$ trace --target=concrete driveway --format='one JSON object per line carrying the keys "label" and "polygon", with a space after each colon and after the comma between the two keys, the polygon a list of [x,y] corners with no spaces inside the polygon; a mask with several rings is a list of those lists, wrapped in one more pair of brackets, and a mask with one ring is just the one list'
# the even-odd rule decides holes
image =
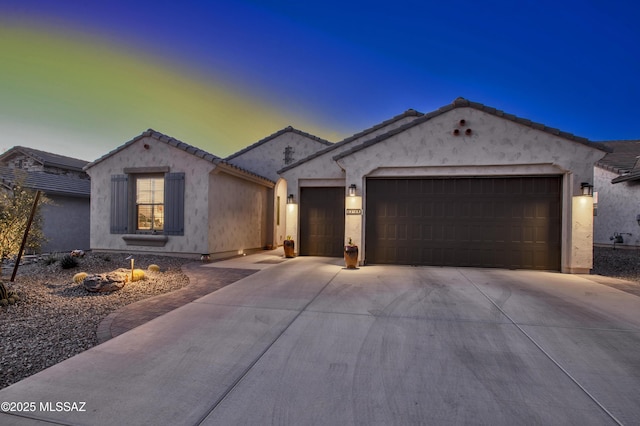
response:
{"label": "concrete driveway", "polygon": [[[0,425],[16,424],[156,425],[291,425],[518,424],[567,425],[640,424],[640,298],[580,276],[541,272],[462,268],[371,266],[346,271],[339,259],[301,257],[274,264],[274,256],[255,255],[202,267],[262,268],[258,272],[1,391],[0,401],[32,403],[35,410],[0,414]],[[65,410],[60,403],[84,403],[82,411]]]}

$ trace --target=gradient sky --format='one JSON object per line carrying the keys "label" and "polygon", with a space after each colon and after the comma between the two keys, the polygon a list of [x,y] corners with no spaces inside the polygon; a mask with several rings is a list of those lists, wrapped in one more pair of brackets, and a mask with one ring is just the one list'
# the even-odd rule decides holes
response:
{"label": "gradient sky", "polygon": [[0,152],[18,144],[92,161],[150,128],[224,157],[289,125],[334,142],[412,108],[427,113],[447,104],[459,96],[593,140],[640,139],[640,47],[640,3],[631,0],[615,1],[495,1],[348,1],[171,1],[0,0]]}

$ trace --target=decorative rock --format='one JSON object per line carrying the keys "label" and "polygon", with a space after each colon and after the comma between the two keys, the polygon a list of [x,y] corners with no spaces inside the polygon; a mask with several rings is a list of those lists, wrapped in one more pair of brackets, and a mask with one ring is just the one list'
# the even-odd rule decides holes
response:
{"label": "decorative rock", "polygon": [[73,257],[84,257],[85,253],[83,250],[81,250],[75,249],[77,250],[72,250],[70,254]]}
{"label": "decorative rock", "polygon": [[127,280],[127,276],[120,273],[109,273],[105,274],[94,274],[86,277],[83,282],[85,289],[90,292],[110,292],[119,290],[124,287]]}

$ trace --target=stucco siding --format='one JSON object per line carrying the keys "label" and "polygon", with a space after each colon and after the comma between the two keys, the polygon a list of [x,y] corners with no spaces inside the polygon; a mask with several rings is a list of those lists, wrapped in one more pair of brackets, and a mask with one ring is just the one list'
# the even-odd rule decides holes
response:
{"label": "stucco siding", "polygon": [[[209,174],[215,167],[212,163],[151,137],[144,137],[122,150],[106,158],[87,170],[91,178],[91,248],[95,250],[110,250],[172,253],[181,254],[199,254],[208,252],[208,194]],[[128,245],[121,234],[110,233],[111,176],[125,173],[126,168],[167,167],[171,173],[185,173],[185,193],[184,204],[185,212],[184,235],[170,235],[164,247],[151,247],[139,245]]]}
{"label": "stucco siding", "polygon": [[[347,181],[369,175],[380,167],[395,167],[399,176],[403,173],[402,168],[423,167],[457,167],[464,174],[464,167],[475,166],[552,165],[559,170],[572,171],[578,186],[580,181],[593,182],[593,164],[605,154],[579,143],[562,139],[541,131],[470,108],[457,108],[341,159],[340,163],[348,168]],[[458,123],[461,119],[465,119],[465,127],[460,127]],[[455,129],[460,129],[460,136],[452,135]],[[470,128],[470,136],[464,133]]]}
{"label": "stucco siding", "polygon": [[[277,171],[287,165],[304,158],[326,147],[326,145],[292,131],[282,134],[239,155],[229,160],[230,163],[265,177],[276,182],[279,177]],[[285,163],[285,151],[289,146],[290,152],[289,161]]]}
{"label": "stucco siding", "polygon": [[209,197],[210,225],[208,232],[209,254],[234,252],[241,253],[246,250],[266,247],[267,241],[267,216],[266,212],[268,200],[269,188],[223,173],[214,173],[210,175]]}
{"label": "stucco siding", "polygon": [[611,180],[619,176],[618,174],[595,166],[594,175],[594,191],[598,192],[597,215],[594,219],[594,243],[600,245],[613,245],[612,239],[616,233],[622,234],[624,243],[615,246],[640,246],[640,228],[635,217],[640,214],[640,184],[632,181],[612,184]]}
{"label": "stucco siding", "polygon": [[52,204],[43,205],[42,210],[43,223],[42,228],[47,241],[41,246],[42,252],[65,252],[77,249],[86,250],[90,248],[90,200],[87,198],[69,197],[52,195],[46,195],[52,202]]}

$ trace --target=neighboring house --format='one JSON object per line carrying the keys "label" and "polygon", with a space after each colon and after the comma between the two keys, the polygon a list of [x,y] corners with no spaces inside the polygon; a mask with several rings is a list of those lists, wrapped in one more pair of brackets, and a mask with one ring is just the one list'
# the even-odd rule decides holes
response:
{"label": "neighboring house", "polygon": [[638,159],[640,155],[640,140],[630,141],[607,141],[601,143],[612,151],[596,163],[594,171],[594,189],[597,193],[597,203],[596,216],[594,220],[594,245],[608,245],[618,247],[635,247],[640,246],[640,227],[638,221],[638,215],[640,215],[640,165]]}
{"label": "neighboring house", "polygon": [[395,129],[350,138],[280,170],[296,203],[287,216],[287,233],[296,236],[298,253],[302,255],[341,256],[343,244],[350,238],[360,247],[360,264],[443,265],[557,270],[570,273],[585,273],[592,267],[593,227],[592,198],[581,196],[581,182],[593,183],[594,163],[605,155],[607,148],[581,138],[458,97],[453,103],[428,114],[414,117]]}
{"label": "neighboring house", "polygon": [[87,174],[83,171],[86,161],[20,146],[15,146],[0,155],[0,174],[2,178],[2,184],[6,187],[11,187],[17,179],[24,179],[25,186],[30,189],[42,191],[53,203],[42,206],[43,230],[44,235],[47,240],[41,247],[42,252],[63,252],[78,249],[86,250],[90,248],[89,239],[90,232],[89,221],[90,189],[91,184]]}
{"label": "neighboring house", "polygon": [[268,196],[273,200],[267,213],[267,223],[272,224],[268,236],[268,246],[275,247],[282,245],[285,237],[285,228],[284,205],[286,201],[287,193],[286,182],[277,174],[277,170],[333,144],[325,140],[293,128],[287,127],[225,158],[225,161],[269,179],[277,183]]}
{"label": "neighboring house", "polygon": [[270,227],[267,223],[267,213],[271,204],[269,194],[275,185],[273,181],[235,166],[214,155],[153,130],[149,130],[84,167],[91,178],[91,248],[100,251],[157,252],[174,255],[224,257],[267,247]]}

